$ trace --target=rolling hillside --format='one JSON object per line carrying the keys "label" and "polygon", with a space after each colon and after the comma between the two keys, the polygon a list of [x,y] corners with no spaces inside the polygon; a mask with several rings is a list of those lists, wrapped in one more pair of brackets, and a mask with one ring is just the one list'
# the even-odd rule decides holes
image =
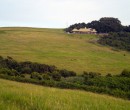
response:
{"label": "rolling hillside", "polygon": [[53,88],[45,87],[29,84],[20,83],[6,80],[0,79],[0,110],[129,110],[130,108],[130,101],[119,99],[104,95],[100,95],[92,93],[75,90],[65,90]]}
{"label": "rolling hillside", "polygon": [[83,71],[90,71],[99,72],[103,74],[105,74],[110,73],[115,74],[119,73],[124,69],[130,68],[130,54],[129,52],[121,51],[116,51],[112,49],[109,47],[104,47],[100,45],[95,42],[98,38],[96,35],[77,35],[67,34],[61,29],[50,29],[30,28],[0,28],[0,55],[3,56],[10,56],[19,61],[24,61],[28,60],[30,61],[48,64],[54,65],[61,69],[65,68],[66,69],[76,71],[79,75]]}

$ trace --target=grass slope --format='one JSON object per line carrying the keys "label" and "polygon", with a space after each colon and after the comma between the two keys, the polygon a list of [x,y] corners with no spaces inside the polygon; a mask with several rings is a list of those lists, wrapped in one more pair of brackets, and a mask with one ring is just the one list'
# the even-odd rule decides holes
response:
{"label": "grass slope", "polygon": [[53,88],[44,87],[35,85],[29,84],[20,83],[6,80],[0,79],[0,110],[129,110],[130,108],[130,101],[120,99],[111,97],[110,96],[100,95],[92,93],[75,90],[65,90]]}
{"label": "grass slope", "polygon": [[111,73],[115,74],[119,73],[125,68],[130,68],[130,53],[122,51],[114,51],[109,47],[104,47],[96,43],[91,43],[94,42],[97,38],[97,36],[93,35],[77,35],[67,34],[62,31],[64,30],[58,29],[50,29],[30,28],[0,28],[0,55],[5,56],[10,56],[19,61],[23,61],[28,60],[30,61],[43,63],[55,65],[59,68],[64,68],[69,70],[73,70],[79,73],[79,74],[83,71],[89,71],[100,72],[104,74]]}

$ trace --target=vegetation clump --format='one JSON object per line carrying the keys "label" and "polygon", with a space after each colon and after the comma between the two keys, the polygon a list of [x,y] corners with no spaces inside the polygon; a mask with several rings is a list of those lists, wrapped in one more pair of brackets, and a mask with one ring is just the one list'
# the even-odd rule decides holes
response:
{"label": "vegetation clump", "polygon": [[102,37],[98,40],[98,44],[99,43],[103,45],[108,45],[113,47],[119,49],[130,51],[130,33],[124,32],[120,32],[116,33],[109,33],[109,34]]}
{"label": "vegetation clump", "polygon": [[120,76],[125,77],[130,77],[130,70],[124,69],[121,74]]}
{"label": "vegetation clump", "polygon": [[76,29],[74,28],[78,29],[88,27],[86,28],[91,28],[95,29],[98,33],[102,33],[117,32],[130,32],[130,26],[124,26],[122,25],[120,20],[118,18],[108,17],[104,17],[99,20],[95,20],[91,22],[86,24],[87,23],[77,23],[73,25],[72,25],[65,29],[66,32],[70,32],[71,33],[73,29]]}
{"label": "vegetation clump", "polygon": [[105,76],[103,76],[99,73],[95,72],[83,72],[83,74],[81,75],[77,75],[75,72],[66,70],[65,69],[61,70],[58,69],[54,66],[52,66],[44,64],[35,63],[26,61],[27,62],[18,62],[13,59],[14,58],[8,57],[6,58],[0,57],[0,78],[1,78],[18,81],[42,85],[46,86],[62,88],[77,89],[94,92],[99,93],[107,94],[126,99],[130,99],[130,71],[125,69],[118,75],[111,75],[110,73]]}

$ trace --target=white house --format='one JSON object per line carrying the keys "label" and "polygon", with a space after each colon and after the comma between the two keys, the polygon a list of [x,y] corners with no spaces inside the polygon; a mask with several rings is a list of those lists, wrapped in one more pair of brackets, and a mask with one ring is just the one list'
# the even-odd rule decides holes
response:
{"label": "white house", "polygon": [[83,34],[97,34],[97,31],[95,29],[89,28],[84,28],[76,29],[76,28],[72,30],[72,33]]}

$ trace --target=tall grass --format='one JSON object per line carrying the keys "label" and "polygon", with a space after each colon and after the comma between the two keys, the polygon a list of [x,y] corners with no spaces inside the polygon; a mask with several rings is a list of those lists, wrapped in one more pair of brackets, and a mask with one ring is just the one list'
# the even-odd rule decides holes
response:
{"label": "tall grass", "polygon": [[75,90],[68,90],[52,88],[45,87],[28,84],[20,83],[6,80],[0,79],[0,110],[129,110],[130,108],[130,101],[119,99],[104,95],[100,95],[92,93]]}

